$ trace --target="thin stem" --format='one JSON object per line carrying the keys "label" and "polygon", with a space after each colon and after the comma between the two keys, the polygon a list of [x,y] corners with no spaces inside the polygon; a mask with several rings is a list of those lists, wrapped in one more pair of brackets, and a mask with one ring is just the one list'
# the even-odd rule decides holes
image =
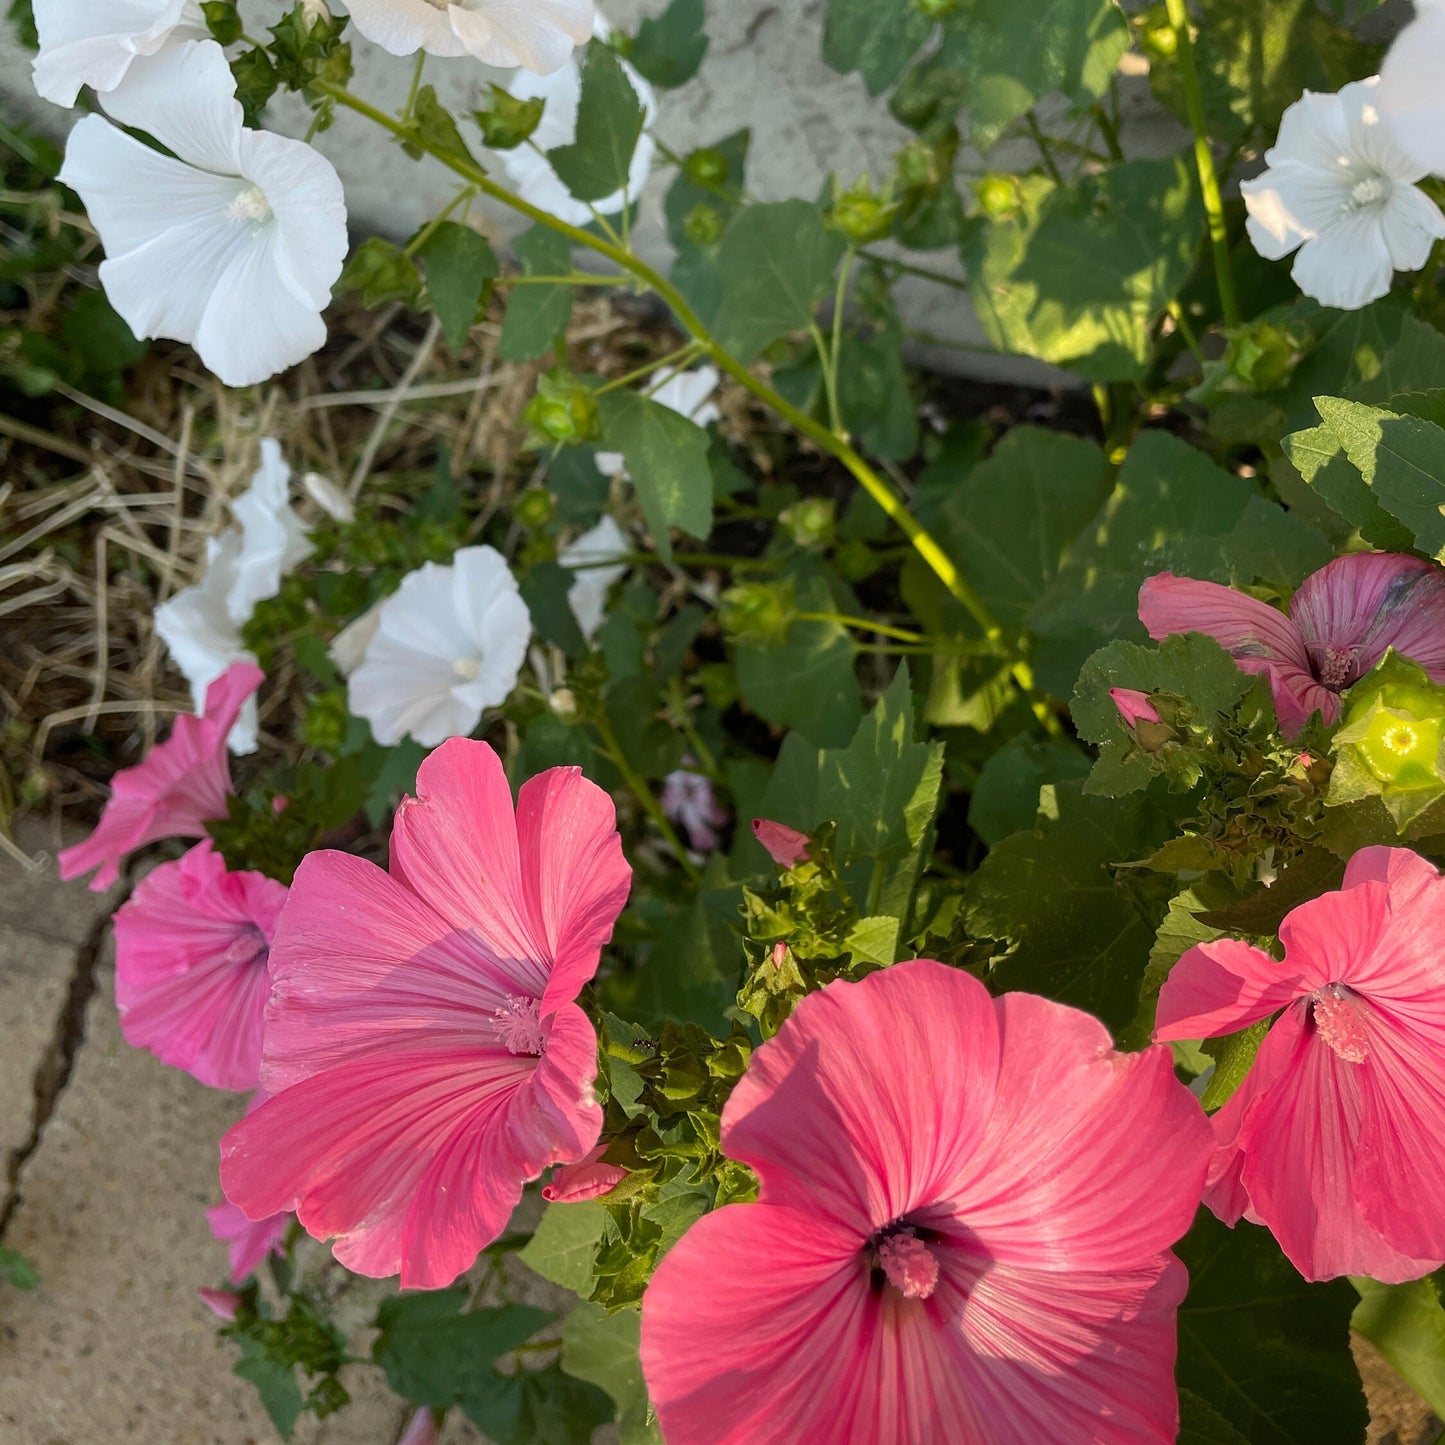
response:
{"label": "thin stem", "polygon": [[1207,362],[1193,329],[1181,304],[1176,300],[1171,300],[1167,305],[1166,309],[1186,345],[1202,368]]}
{"label": "thin stem", "polygon": [[564,275],[540,275],[532,274],[498,278],[494,284],[501,286],[516,286],[545,284],[601,287],[606,286],[623,286],[633,284],[633,277],[577,272]]}
{"label": "thin stem", "polygon": [[[1110,159],[1116,162],[1124,161],[1125,156],[1120,142],[1118,125],[1101,101],[1090,108],[1097,128],[1103,140]],[[1111,80],[1111,91],[1114,84]]]}
{"label": "thin stem", "polygon": [[926,644],[927,638],[922,634],[872,620],[829,612],[798,612],[793,614],[797,620],[822,622],[872,633],[910,644]]}
{"label": "thin stem", "polygon": [[619,389],[669,367],[681,367],[701,350],[698,342],[693,341],[675,351],[609,381],[596,389],[593,394],[597,396]]}
{"label": "thin stem", "polygon": [[840,265],[834,300],[834,309],[832,321],[832,339],[829,359],[830,399],[830,412],[835,432],[846,439],[848,433],[843,425],[838,400],[838,378],[844,338],[843,323],[848,279],[857,250],[850,244]]}
{"label": "thin stem", "polygon": [[405,247],[404,254],[409,257],[418,254],[439,227],[444,222],[467,200],[476,194],[474,187],[469,185],[458,192],[442,211],[428,221]]}
{"label": "thin stem", "polygon": [[882,255],[864,248],[858,251],[859,255],[872,262],[892,268],[900,273],[928,280],[952,289],[967,291],[970,285],[966,279],[949,275],[945,273],[889,256]]}
{"label": "thin stem", "polygon": [[818,355],[824,385],[830,428],[833,434],[840,437],[846,436],[841,424],[837,395],[836,370],[832,362],[827,341],[821,329],[816,323],[811,323],[808,329]]}
{"label": "thin stem", "polygon": [[1031,138],[1039,152],[1041,161],[1046,171],[1055,184],[1062,186],[1066,183],[1055,162],[1049,140],[1042,130],[1033,111],[1029,110],[1025,115],[1025,122]]}
{"label": "thin stem", "polygon": [[428,53],[424,50],[418,50],[406,102],[401,114],[404,121],[408,121],[412,118],[416,100],[420,90],[423,73]]}
{"label": "thin stem", "polygon": [[1202,93],[1194,55],[1185,0],[1166,0],[1167,15],[1176,38],[1178,62],[1189,122],[1194,135],[1194,156],[1213,254],[1222,315],[1226,330],[1238,327],[1241,322],[1218,175],[1216,171],[1204,113]]}
{"label": "thin stem", "polygon": [[632,766],[623,753],[613,728],[604,710],[599,709],[597,716],[592,720],[602,742],[605,754],[622,775],[625,784],[634,795],[673,851],[680,866],[693,882],[701,882],[702,875],[663,810],[659,801],[647,782]]}

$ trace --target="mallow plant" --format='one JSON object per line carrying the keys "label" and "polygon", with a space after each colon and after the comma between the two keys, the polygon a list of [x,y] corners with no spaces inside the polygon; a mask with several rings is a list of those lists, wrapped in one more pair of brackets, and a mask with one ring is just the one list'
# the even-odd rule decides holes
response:
{"label": "mallow plant", "polygon": [[[212,1228],[231,1253],[202,1291],[281,1431],[344,1407],[358,1356],[317,1281],[313,1237],[351,1274],[390,1280],[367,1359],[411,1406],[412,1445],[460,1410],[500,1445],[584,1441],[611,1419],[628,1445],[1358,1443],[1367,1426],[1351,1328],[1445,1412],[1445,1213],[1437,1178],[1445,1142],[1445,258],[1445,17],[1432,0],[1384,47],[1369,1],[827,0],[816,37],[845,105],[887,108],[899,141],[886,174],[838,173],[808,195],[757,194],[748,158],[783,138],[742,129],[684,154],[669,145],[669,97],[709,64],[706,0],[670,0],[630,32],[583,0],[352,0],[351,6],[34,0],[36,89],[59,107],[86,101],[58,169],[99,237],[99,286],[136,338],[184,342],[225,387],[261,388],[324,345],[333,294],[413,308],[459,358],[487,322],[499,357],[529,367],[517,475],[437,475],[403,510],[261,447],[194,583],[157,606],[154,626],[197,704],[141,762],[116,774],[100,825],[59,866],[109,886],[130,854],[178,838],[116,913],[117,999],[129,1042],[248,1103],[222,1141]],[[1074,430],[962,412],[906,363],[922,333],[896,307],[902,281],[1093,402]],[[341,130],[439,166],[452,194],[413,235],[355,236],[327,143]],[[673,336],[633,369],[594,375],[566,340],[575,305],[600,295],[654,297]],[[411,76],[398,109],[355,88],[352,46],[369,40]],[[577,1298],[557,1312],[508,1301],[518,1260]],[[475,67],[474,106],[449,110],[431,83],[440,65]],[[303,139],[267,129],[270,103],[289,91],[311,114]]]}

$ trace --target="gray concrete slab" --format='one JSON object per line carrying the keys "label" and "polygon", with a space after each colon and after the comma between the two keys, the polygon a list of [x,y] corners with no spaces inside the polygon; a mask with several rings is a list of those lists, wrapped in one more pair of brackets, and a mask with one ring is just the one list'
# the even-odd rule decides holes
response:
{"label": "gray concrete slab", "polygon": [[[27,1142],[33,1125],[36,1073],[50,1052],[67,996],[76,948],[20,932],[7,924],[0,922],[0,1198],[3,1194],[5,1162]],[[0,899],[12,890],[0,885]]]}

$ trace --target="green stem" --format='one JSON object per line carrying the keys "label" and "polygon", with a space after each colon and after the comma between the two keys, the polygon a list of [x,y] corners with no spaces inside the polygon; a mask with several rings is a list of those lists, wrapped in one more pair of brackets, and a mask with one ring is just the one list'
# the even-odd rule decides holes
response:
{"label": "green stem", "polygon": [[[670,307],[682,327],[697,340],[702,353],[765,405],[848,470],[890,520],[896,524],[951,595],[969,613],[988,641],[1004,656],[1018,657],[986,603],[930,534],[912,515],[892,485],[875,471],[850,444],[782,397],[716,341],[690,304],[666,278],[627,250],[557,217],[502,186],[476,165],[452,155],[439,153],[411,128],[341,87],[318,81],[315,88],[410,144],[422,148],[488,196],[524,216],[569,238],[574,244],[603,256],[648,286]],[[1020,660],[1015,675],[1029,671]]]}
{"label": "green stem", "polygon": [[873,620],[827,612],[798,612],[793,614],[797,620],[823,622],[891,638],[906,643],[924,645],[928,640],[924,635]]}
{"label": "green stem", "polygon": [[1188,348],[1202,368],[1207,364],[1206,359],[1182,306],[1177,300],[1170,300],[1166,309],[1168,314],[1174,322],[1177,330]]}
{"label": "green stem", "polygon": [[442,211],[428,221],[407,244],[403,253],[409,257],[417,255],[443,222],[444,222],[467,200],[476,194],[474,187],[469,185],[458,192]]}
{"label": "green stem", "polygon": [[844,338],[843,323],[848,281],[856,253],[856,248],[850,245],[845,253],[839,268],[837,285],[835,290],[831,345],[828,364],[830,414],[834,432],[846,440],[848,433],[843,423],[838,398],[838,379]]}
{"label": "green stem", "polygon": [[567,275],[541,275],[531,274],[499,278],[495,284],[501,286],[536,285],[540,284],[586,286],[594,287],[631,285],[634,278],[607,274],[575,272]]}
{"label": "green stem", "polygon": [[1216,171],[1204,113],[1202,93],[1193,49],[1185,0],[1166,0],[1167,15],[1176,38],[1178,62],[1189,122],[1194,135],[1194,156],[1213,254],[1223,322],[1227,330],[1238,327],[1241,322],[1218,175]]}
{"label": "green stem", "polygon": [[418,50],[407,98],[402,113],[402,121],[408,121],[412,118],[416,100],[420,90],[422,77],[427,56],[426,50]]}
{"label": "green stem", "polygon": [[1024,117],[1030,136],[1039,152],[1041,161],[1045,170],[1053,181],[1061,187],[1065,184],[1064,179],[1055,162],[1049,140],[1042,130],[1033,111],[1029,110]]}
{"label": "green stem", "polygon": [[612,379],[596,389],[593,394],[597,396],[619,389],[669,367],[680,367],[697,354],[699,347],[698,342],[691,342],[677,350],[618,377]]}
{"label": "green stem", "polygon": [[833,434],[840,437],[846,437],[841,422],[838,403],[836,372],[825,336],[817,323],[811,323],[808,329],[818,355],[820,368],[822,373],[830,427]]}
{"label": "green stem", "polygon": [[659,801],[648,783],[632,766],[623,753],[613,728],[604,710],[599,710],[598,715],[592,720],[602,742],[605,754],[622,775],[625,784],[634,795],[673,851],[680,866],[693,882],[701,882],[702,875],[663,810]]}

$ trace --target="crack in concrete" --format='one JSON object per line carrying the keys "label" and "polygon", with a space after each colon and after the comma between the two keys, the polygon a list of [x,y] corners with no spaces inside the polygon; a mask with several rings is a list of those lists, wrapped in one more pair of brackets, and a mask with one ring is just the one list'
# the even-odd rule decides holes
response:
{"label": "crack in concrete", "polygon": [[76,1058],[85,1039],[86,1013],[97,984],[99,958],[111,920],[110,914],[96,918],[77,948],[66,997],[58,1016],[55,1032],[36,1069],[32,1085],[34,1105],[29,1136],[11,1152],[5,1166],[4,1191],[0,1198],[0,1245],[23,1198],[21,1179],[26,1165],[40,1147],[46,1127],[73,1075]]}

